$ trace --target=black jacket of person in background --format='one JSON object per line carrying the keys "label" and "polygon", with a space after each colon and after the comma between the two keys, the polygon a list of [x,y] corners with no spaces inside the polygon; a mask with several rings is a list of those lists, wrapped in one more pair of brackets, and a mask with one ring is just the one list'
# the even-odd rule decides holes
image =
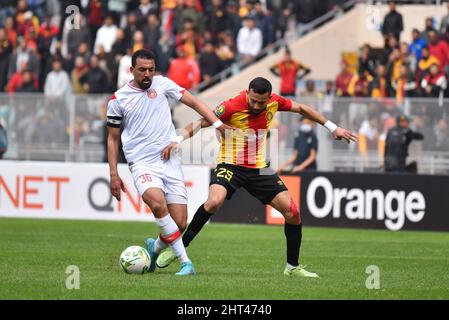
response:
{"label": "black jacket of person in background", "polygon": [[395,10],[391,11],[385,16],[384,21],[382,27],[382,33],[384,36],[388,36],[390,34],[394,34],[398,40],[400,39],[400,35],[403,30],[403,19],[402,15]]}
{"label": "black jacket of person in background", "polygon": [[406,166],[406,159],[408,155],[408,149],[412,140],[421,140],[425,137],[420,133],[412,131],[409,127],[409,119],[404,116],[399,116],[397,119],[397,125],[388,131],[385,146],[385,159],[384,166],[386,172],[416,172],[416,164],[411,166]]}

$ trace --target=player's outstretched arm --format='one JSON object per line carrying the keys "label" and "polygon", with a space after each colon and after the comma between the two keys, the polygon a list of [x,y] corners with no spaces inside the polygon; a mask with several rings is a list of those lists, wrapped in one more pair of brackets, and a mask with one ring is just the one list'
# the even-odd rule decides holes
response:
{"label": "player's outstretched arm", "polygon": [[182,135],[184,139],[188,139],[190,138],[198,132],[199,132],[201,128],[206,128],[211,126],[212,125],[210,122],[203,118],[199,119],[201,120],[197,120],[190,123],[183,129]]}
{"label": "player's outstretched arm", "polygon": [[180,148],[180,144],[181,142],[190,138],[198,132],[199,132],[201,128],[205,128],[212,125],[210,122],[203,118],[199,120],[193,121],[183,128],[179,135],[175,137],[169,145],[162,151],[161,156],[161,160],[166,160],[170,159],[170,156],[173,151],[177,152]]}
{"label": "player's outstretched arm", "polygon": [[310,106],[304,104],[300,104],[292,101],[293,105],[291,111],[296,112],[326,127],[330,131],[332,135],[335,140],[339,140],[343,139],[350,143],[351,141],[356,142],[358,137],[349,131],[349,130],[339,127]]}
{"label": "player's outstretched arm", "polygon": [[232,127],[225,124],[220,120],[218,118],[202,101],[197,98],[187,91],[186,90],[180,100],[180,101],[193,109],[201,115],[205,119],[209,122],[218,130],[224,135],[226,130],[232,130]]}
{"label": "player's outstretched arm", "polygon": [[108,160],[110,171],[110,186],[111,194],[120,202],[120,190],[126,191],[123,183],[118,173],[117,165],[118,159],[119,148],[120,136],[120,128],[110,127],[108,125],[108,135],[107,144],[108,156]]}

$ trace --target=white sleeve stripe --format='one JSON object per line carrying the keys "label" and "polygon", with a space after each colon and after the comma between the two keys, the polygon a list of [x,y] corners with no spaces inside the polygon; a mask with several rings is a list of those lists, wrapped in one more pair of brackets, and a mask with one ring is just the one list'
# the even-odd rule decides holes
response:
{"label": "white sleeve stripe", "polygon": [[108,117],[107,122],[111,124],[119,124],[117,125],[121,124],[121,118],[120,120],[112,119]]}

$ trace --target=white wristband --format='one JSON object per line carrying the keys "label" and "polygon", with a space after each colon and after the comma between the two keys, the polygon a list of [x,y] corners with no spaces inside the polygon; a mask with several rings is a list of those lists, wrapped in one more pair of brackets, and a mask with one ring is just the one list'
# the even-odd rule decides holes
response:
{"label": "white wristband", "polygon": [[173,138],[172,137],[171,142],[175,142],[179,144],[183,141],[185,140],[183,136],[177,136]]}
{"label": "white wristband", "polygon": [[221,120],[217,120],[217,121],[213,123],[214,128],[218,129],[222,124],[223,126],[223,122]]}
{"label": "white wristband", "polygon": [[324,128],[325,126],[332,134],[338,127],[338,126],[329,120],[324,124]]}

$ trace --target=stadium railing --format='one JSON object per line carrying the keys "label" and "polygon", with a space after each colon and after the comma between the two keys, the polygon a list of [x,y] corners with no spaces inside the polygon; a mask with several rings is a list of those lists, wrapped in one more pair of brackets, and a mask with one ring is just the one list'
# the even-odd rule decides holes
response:
{"label": "stadium railing", "polygon": [[110,95],[68,95],[58,98],[37,94],[17,93],[13,95],[0,94],[0,120],[6,125],[9,143],[8,150],[4,157],[6,159],[34,160],[99,162],[103,160],[105,152],[103,145],[104,139],[106,106]]}
{"label": "stadium railing", "polygon": [[[352,97],[347,98],[327,96],[319,97],[304,97],[300,99],[305,103],[316,106],[318,110],[343,127],[347,128],[359,136],[359,142],[355,144],[348,144],[333,140],[326,130],[316,130],[319,142],[318,153],[319,170],[362,172],[383,172],[383,153],[387,131],[396,124],[396,116],[404,114],[410,118],[410,127],[414,130],[424,134],[424,141],[414,141],[410,144],[408,162],[416,161],[418,165],[418,172],[425,174],[449,174],[449,133],[447,117],[449,113],[449,99],[417,98],[407,98],[400,102],[395,99],[389,98],[380,99]],[[287,126],[279,132],[299,133],[298,117],[289,113],[280,113],[280,126]],[[285,161],[292,152],[294,139],[290,133],[284,138],[280,134],[279,162]],[[368,130],[367,123],[371,117],[375,129]]]}
{"label": "stadium railing", "polygon": [[[340,141],[333,141],[326,130],[316,130],[319,142],[318,155],[319,169],[329,171],[382,172],[383,155],[382,153],[386,130],[394,125],[397,114],[405,114],[411,117],[411,127],[425,135],[425,141],[415,141],[411,144],[409,161],[417,160],[419,173],[434,174],[449,174],[449,135],[448,122],[445,117],[449,112],[449,99],[409,98],[400,103],[394,99],[344,98],[319,95],[315,97],[301,97],[301,102],[315,106],[321,112],[338,124],[351,130],[360,136],[363,134],[363,122],[373,117],[378,135],[374,140],[367,139],[366,148],[361,147],[360,143],[349,145]],[[105,160],[105,120],[106,108],[109,95],[69,95],[60,99],[46,97],[42,94],[0,94],[0,120],[7,129],[9,144],[5,159],[24,160],[91,162],[101,162]],[[293,151],[294,140],[299,131],[299,118],[297,114],[279,112],[276,116],[271,132],[276,133],[271,140],[277,143],[274,153],[269,155],[274,164],[282,162],[289,158]],[[208,131],[203,129],[194,142],[183,142],[183,159],[185,164],[208,164],[213,166],[218,144],[215,134],[203,134]]]}

